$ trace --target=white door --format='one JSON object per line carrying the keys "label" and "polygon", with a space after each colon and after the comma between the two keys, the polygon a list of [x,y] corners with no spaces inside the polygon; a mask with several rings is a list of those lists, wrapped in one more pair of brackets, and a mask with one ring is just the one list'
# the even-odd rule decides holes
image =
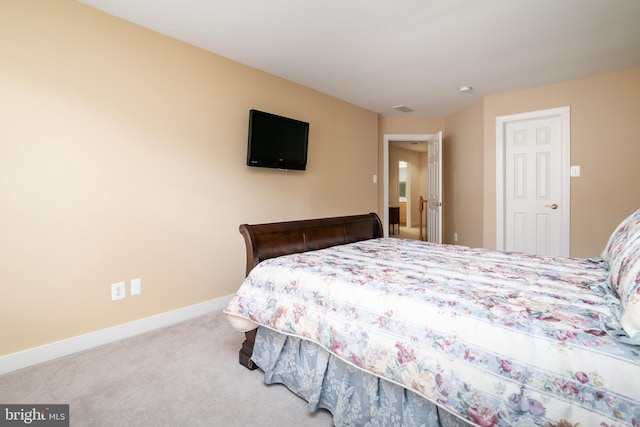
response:
{"label": "white door", "polygon": [[443,205],[442,200],[443,196],[442,191],[442,132],[439,132],[428,140],[428,184],[427,207],[427,241],[434,243],[442,243],[442,213]]}
{"label": "white door", "polygon": [[496,198],[503,200],[502,242],[498,242],[498,249],[549,256],[569,256],[568,221],[568,171],[569,167],[568,142],[563,136],[569,122],[559,109],[554,109],[513,116],[502,117],[500,129],[502,138],[503,166],[502,173],[503,179],[502,198],[499,191]]}

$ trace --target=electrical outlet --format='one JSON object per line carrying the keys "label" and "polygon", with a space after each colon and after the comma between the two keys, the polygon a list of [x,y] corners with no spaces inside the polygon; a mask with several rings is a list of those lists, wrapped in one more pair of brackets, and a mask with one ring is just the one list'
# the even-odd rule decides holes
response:
{"label": "electrical outlet", "polygon": [[113,283],[111,286],[111,295],[112,301],[123,299],[126,297],[126,286],[125,282],[119,282],[117,283]]}
{"label": "electrical outlet", "polygon": [[458,234],[454,232],[453,236],[454,242],[457,242],[458,240]]}
{"label": "electrical outlet", "polygon": [[131,288],[130,287],[131,296],[137,295],[141,294],[141,278],[136,278],[131,280],[130,284]]}

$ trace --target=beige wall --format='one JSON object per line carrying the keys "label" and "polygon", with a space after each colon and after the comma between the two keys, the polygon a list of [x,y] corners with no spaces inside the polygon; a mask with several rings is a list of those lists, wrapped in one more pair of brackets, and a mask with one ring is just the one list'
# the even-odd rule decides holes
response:
{"label": "beige wall", "polygon": [[581,177],[571,178],[571,257],[589,257],[599,255],[616,225],[625,217],[640,207],[640,168],[637,163],[640,158],[640,144],[638,140],[640,133],[640,68],[627,71],[493,96],[484,99],[484,169],[477,179],[484,178],[484,216],[483,221],[484,247],[495,248],[496,213],[495,185],[495,121],[498,116],[565,106],[571,106],[571,165],[581,165]]}
{"label": "beige wall", "polygon": [[[483,166],[483,151],[484,147],[483,132],[483,102],[477,102],[472,105],[446,118],[445,131],[443,137],[443,187],[444,201],[443,214],[444,218],[443,241],[449,243],[455,243],[466,246],[479,247],[483,246]],[[458,234],[458,241],[454,242],[454,233]]]}
{"label": "beige wall", "polygon": [[[234,293],[244,276],[244,245],[238,230],[238,224],[361,213],[378,210],[378,187],[371,178],[378,170],[378,119],[376,114],[144,29],[70,0],[2,0],[0,19],[0,280],[2,294],[0,356]],[[287,172],[245,167],[248,112],[252,107],[310,122],[309,164],[306,172]],[[142,295],[115,302],[110,301],[110,283],[142,277]]]}

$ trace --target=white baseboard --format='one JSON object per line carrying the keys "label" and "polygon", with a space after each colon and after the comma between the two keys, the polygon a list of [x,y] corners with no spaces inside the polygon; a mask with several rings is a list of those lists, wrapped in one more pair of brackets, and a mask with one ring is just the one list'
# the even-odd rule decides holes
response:
{"label": "white baseboard", "polygon": [[233,296],[226,296],[138,320],[63,340],[0,357],[0,375],[52,360],[78,352],[171,325],[216,311],[222,310]]}

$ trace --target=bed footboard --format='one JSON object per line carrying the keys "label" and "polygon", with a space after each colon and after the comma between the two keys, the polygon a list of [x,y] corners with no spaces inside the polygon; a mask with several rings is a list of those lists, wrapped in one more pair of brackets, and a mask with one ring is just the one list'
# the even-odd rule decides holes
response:
{"label": "bed footboard", "polygon": [[[382,237],[384,233],[381,222],[376,212],[368,214],[271,223],[251,225],[247,224],[240,225],[239,230],[245,240],[246,252],[246,276],[259,263],[263,260],[289,254],[298,253],[326,248],[333,246]],[[251,370],[256,368],[251,359],[255,339],[256,329],[245,333],[245,340],[239,352],[239,363]]]}

